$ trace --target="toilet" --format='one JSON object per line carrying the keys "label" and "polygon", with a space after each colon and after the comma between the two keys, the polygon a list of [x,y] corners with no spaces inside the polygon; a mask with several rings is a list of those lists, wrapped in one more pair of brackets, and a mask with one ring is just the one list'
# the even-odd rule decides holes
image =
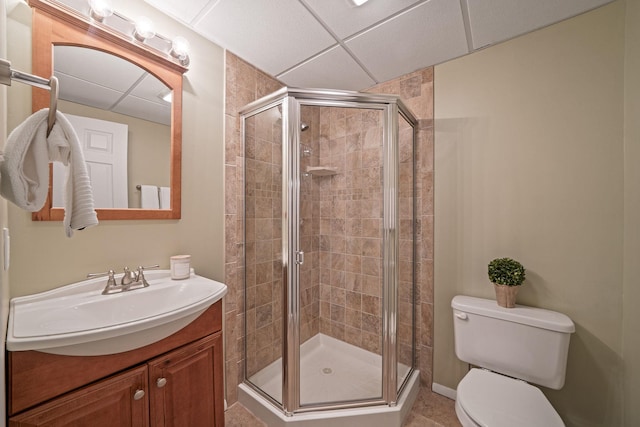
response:
{"label": "toilet", "polygon": [[530,384],[535,384],[559,390],[564,385],[570,336],[575,330],[574,322],[564,314],[548,310],[518,305],[514,308],[503,308],[498,306],[496,301],[466,296],[455,296],[452,301],[456,355],[461,360],[473,366],[458,385],[455,408],[459,420],[464,427],[563,427],[564,423],[540,389]]}

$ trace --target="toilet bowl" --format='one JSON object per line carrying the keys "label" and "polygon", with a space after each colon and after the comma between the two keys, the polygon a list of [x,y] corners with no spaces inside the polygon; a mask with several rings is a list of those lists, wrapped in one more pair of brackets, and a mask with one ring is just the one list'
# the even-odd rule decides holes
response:
{"label": "toilet bowl", "polygon": [[452,300],[456,354],[459,359],[479,368],[472,368],[458,384],[456,402],[456,413],[463,427],[563,427],[564,423],[561,418],[536,384],[559,390],[564,385],[570,335],[576,330],[573,323],[565,314],[543,309],[518,305],[514,308],[500,308],[495,301],[465,296],[457,296]]}
{"label": "toilet bowl", "polygon": [[492,372],[474,368],[459,383],[457,390],[457,397],[455,407],[457,415],[463,427],[476,427],[480,426],[499,427],[564,427],[563,421],[544,395],[541,390],[523,381],[511,378]]}

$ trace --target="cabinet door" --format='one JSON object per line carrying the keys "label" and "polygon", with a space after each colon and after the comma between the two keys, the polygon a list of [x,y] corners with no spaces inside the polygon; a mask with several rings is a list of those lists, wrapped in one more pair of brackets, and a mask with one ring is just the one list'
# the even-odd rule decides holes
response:
{"label": "cabinet door", "polygon": [[224,420],[222,372],[223,367],[221,334],[217,333],[155,359],[149,363],[150,399],[150,409],[151,419],[154,427],[224,427]]}
{"label": "cabinet door", "polygon": [[147,366],[142,366],[112,377],[66,395],[9,419],[9,427],[55,427],[62,426],[85,427],[101,427],[126,426],[149,427],[149,412],[148,399],[146,395],[147,385]]}

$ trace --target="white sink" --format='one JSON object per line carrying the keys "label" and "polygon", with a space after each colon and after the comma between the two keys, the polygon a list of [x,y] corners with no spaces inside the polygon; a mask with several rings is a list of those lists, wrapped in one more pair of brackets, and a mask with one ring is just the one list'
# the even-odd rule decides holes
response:
{"label": "white sink", "polygon": [[[189,278],[182,280],[171,280],[169,270],[145,271],[145,276],[150,286],[110,295],[101,295],[106,283],[106,277],[87,280],[42,293],[11,299],[6,347],[10,351],[35,350],[48,353],[67,355],[86,356],[113,354],[138,348],[160,340],[182,329],[214,303],[221,299],[227,292],[226,285],[194,274],[193,269]],[[121,276],[116,276],[118,283]]]}

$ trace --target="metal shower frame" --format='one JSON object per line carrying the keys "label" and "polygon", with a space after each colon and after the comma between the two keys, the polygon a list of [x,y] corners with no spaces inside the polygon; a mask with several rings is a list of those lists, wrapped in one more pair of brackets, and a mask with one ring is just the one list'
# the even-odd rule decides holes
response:
{"label": "metal shower frame", "polygon": [[[347,91],[285,87],[247,105],[240,110],[242,150],[244,154],[245,128],[245,119],[280,105],[282,109],[283,210],[282,216],[283,308],[282,371],[282,400],[281,404],[247,379],[246,362],[244,376],[246,383],[287,415],[312,411],[340,409],[376,405],[395,405],[416,366],[411,366],[402,385],[398,388],[397,366],[398,270],[399,231],[398,198],[399,172],[399,148],[398,117],[402,116],[413,129],[414,153],[417,139],[417,120],[398,96]],[[299,202],[300,178],[300,108],[304,105],[326,107],[341,107],[383,110],[383,239],[382,368],[382,397],[341,403],[300,405],[300,346],[299,325],[300,321],[298,284],[299,280],[299,267],[304,255],[300,249],[299,229],[293,224],[299,224],[300,210]],[[415,304],[415,246],[415,163],[414,159],[414,255],[413,294],[412,365],[415,364]],[[246,361],[246,342],[244,356]]]}

